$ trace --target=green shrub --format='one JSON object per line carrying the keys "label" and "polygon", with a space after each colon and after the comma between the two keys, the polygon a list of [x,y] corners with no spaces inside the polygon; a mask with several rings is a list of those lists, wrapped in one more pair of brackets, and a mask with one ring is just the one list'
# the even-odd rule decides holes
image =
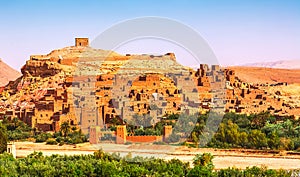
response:
{"label": "green shrub", "polygon": [[46,144],[51,145],[57,145],[58,143],[56,140],[51,138],[52,139],[48,139],[46,142]]}
{"label": "green shrub", "polygon": [[59,136],[56,138],[56,140],[58,143],[63,142],[64,138],[63,140],[63,137]]}
{"label": "green shrub", "polygon": [[36,142],[45,142],[50,138],[52,138],[52,135],[49,133],[42,133],[36,136]]}

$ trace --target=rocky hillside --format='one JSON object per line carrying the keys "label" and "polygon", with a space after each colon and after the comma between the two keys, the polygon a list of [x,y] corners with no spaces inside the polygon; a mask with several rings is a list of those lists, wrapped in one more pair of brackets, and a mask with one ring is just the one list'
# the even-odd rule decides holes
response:
{"label": "rocky hillside", "polygon": [[12,81],[16,79],[22,75],[20,73],[9,66],[0,59],[0,87],[3,86],[4,86],[10,81]]}

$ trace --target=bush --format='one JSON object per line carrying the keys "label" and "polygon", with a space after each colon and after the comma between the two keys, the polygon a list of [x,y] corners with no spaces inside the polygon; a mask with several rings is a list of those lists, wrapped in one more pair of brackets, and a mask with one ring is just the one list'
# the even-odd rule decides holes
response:
{"label": "bush", "polygon": [[234,167],[232,168],[229,167],[228,169],[222,169],[218,172],[218,176],[227,177],[233,177],[231,176],[238,177],[242,177],[243,175],[243,171],[240,170]]}
{"label": "bush", "polygon": [[62,133],[60,132],[55,132],[53,135],[54,138],[57,138],[62,136]]}
{"label": "bush", "polygon": [[36,142],[45,142],[50,138],[52,138],[52,135],[49,133],[42,133],[36,136]]}
{"label": "bush", "polygon": [[74,137],[71,139],[71,143],[69,144],[78,144],[83,143],[83,139],[82,141],[81,137]]}
{"label": "bush", "polygon": [[194,165],[197,166],[203,166],[208,168],[212,170],[214,167],[212,160],[215,157],[209,153],[204,153],[202,154],[198,154],[194,157],[193,162]]}
{"label": "bush", "polygon": [[52,139],[48,139],[46,142],[46,144],[51,145],[57,145],[58,143],[56,140],[51,138]]}
{"label": "bush", "polygon": [[187,175],[189,177],[197,177],[202,176],[209,177],[213,176],[213,174],[212,170],[206,167],[202,166],[196,166],[192,169],[191,169]]}
{"label": "bush", "polygon": [[300,151],[300,138],[296,138],[293,140],[294,144],[294,149],[298,151]]}
{"label": "bush", "polygon": [[13,141],[17,140],[21,140],[28,139],[30,136],[31,138],[31,133],[29,132],[23,132],[22,130],[18,130],[19,129],[15,130],[12,131],[10,129],[8,132],[8,136],[9,140]]}
{"label": "bush", "polygon": [[56,138],[57,143],[58,142],[59,143],[63,142],[63,137],[59,136]]}

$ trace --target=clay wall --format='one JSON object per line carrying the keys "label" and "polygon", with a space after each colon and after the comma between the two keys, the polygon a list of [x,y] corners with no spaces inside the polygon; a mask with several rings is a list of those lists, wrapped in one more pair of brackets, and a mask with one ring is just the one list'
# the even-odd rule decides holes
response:
{"label": "clay wall", "polygon": [[138,143],[149,143],[162,141],[162,136],[127,136],[126,139],[127,142]]}

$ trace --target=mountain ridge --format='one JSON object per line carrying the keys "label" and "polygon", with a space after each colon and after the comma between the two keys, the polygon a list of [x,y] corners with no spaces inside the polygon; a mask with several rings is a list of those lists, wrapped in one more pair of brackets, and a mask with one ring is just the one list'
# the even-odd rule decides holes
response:
{"label": "mountain ridge", "polygon": [[17,79],[17,78],[21,76],[21,73],[17,71],[8,65],[0,58],[0,69],[1,67],[0,74],[0,87],[5,85],[8,84],[9,81],[13,81]]}
{"label": "mountain ridge", "polygon": [[272,61],[262,62],[248,63],[240,65],[239,66],[257,67],[270,68],[287,69],[300,69],[300,60],[279,60],[277,61]]}

